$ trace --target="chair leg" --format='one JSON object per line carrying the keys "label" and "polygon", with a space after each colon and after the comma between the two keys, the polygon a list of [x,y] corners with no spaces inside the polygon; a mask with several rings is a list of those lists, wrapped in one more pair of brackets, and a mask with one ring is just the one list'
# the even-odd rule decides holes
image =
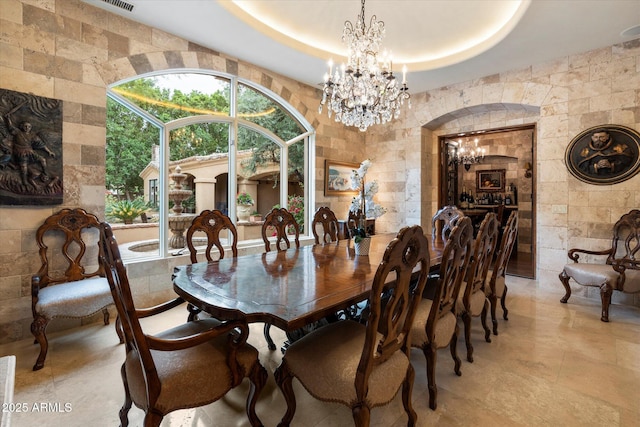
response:
{"label": "chair leg", "polygon": [[124,343],[124,335],[122,323],[121,319],[119,315],[117,315],[115,325],[115,329],[117,334],[119,338],[119,343],[122,344]]}
{"label": "chair leg", "polygon": [[412,397],[412,390],[414,382],[415,376],[415,371],[412,365],[409,364],[406,375],[405,380],[403,384],[402,391],[402,397],[403,405],[408,417],[408,421],[407,425],[411,427],[415,426],[417,419],[417,414],[413,408],[411,399]]}
{"label": "chair leg", "polygon": [[506,297],[508,292],[508,288],[505,284],[504,289],[504,290],[501,297],[501,304],[503,312],[503,319],[508,322],[508,310],[506,306]]}
{"label": "chair leg", "polygon": [[161,414],[155,413],[150,410],[150,411],[145,414],[144,421],[144,427],[159,427],[162,421],[163,417]]}
{"label": "chair leg", "polygon": [[33,367],[33,371],[41,369],[44,365],[44,364],[48,349],[48,341],[45,334],[46,327],[49,321],[50,320],[40,315],[36,315],[31,325],[31,331],[35,338],[34,344],[36,342],[40,344],[40,352],[36,362]]}
{"label": "chair leg", "polygon": [[463,325],[464,323],[465,342],[467,353],[467,361],[473,364],[473,347],[471,341],[471,317],[466,311],[462,315]]}
{"label": "chair leg", "polygon": [[564,269],[559,275],[559,278],[563,285],[565,289],[565,295],[561,298],[560,302],[563,303],[567,303],[571,295],[571,289],[569,285],[569,276],[565,273]]}
{"label": "chair leg", "polygon": [[354,421],[354,425],[357,427],[368,427],[370,424],[370,413],[371,409],[367,406],[365,402],[360,402],[359,404],[352,408],[352,414]]}
{"label": "chair leg", "polygon": [[491,331],[487,324],[487,312],[489,307],[489,303],[486,299],[481,314],[481,323],[483,328],[485,332],[485,341],[489,343],[491,342]]}
{"label": "chair leg", "polygon": [[121,427],[128,427],[128,413],[132,405],[132,402],[129,390],[128,382],[126,372],[125,363],[121,367],[121,375],[125,392],[125,401],[119,412],[120,424]]}
{"label": "chair leg", "polygon": [[437,358],[437,349],[435,348],[435,344],[426,344],[423,348],[423,352],[425,356],[426,360],[426,367],[428,384],[429,398],[429,405],[430,409],[435,410],[437,407],[437,390],[435,370],[436,366]]}
{"label": "chair leg", "polygon": [[103,314],[103,319],[104,325],[109,325],[109,322],[110,316],[109,312],[107,308],[103,308],[102,312]]}
{"label": "chair leg", "polygon": [[461,360],[457,354],[457,342],[459,334],[459,328],[457,324],[455,325],[454,334],[450,342],[450,352],[452,357],[454,361],[454,371],[457,376],[461,376],[461,369],[460,371],[461,364]]}
{"label": "chair leg", "polygon": [[276,382],[281,390],[287,404],[287,411],[278,425],[278,427],[288,427],[290,424],[295,414],[296,408],[296,403],[295,396],[292,385],[293,376],[289,370],[287,364],[286,359],[283,359],[279,367],[275,370],[274,375]]}
{"label": "chair leg", "polygon": [[268,374],[265,368],[264,368],[257,359],[252,368],[249,376],[250,384],[250,390],[247,398],[246,407],[246,412],[251,426],[256,427],[262,427],[263,425],[256,413],[255,409],[258,398],[268,379]]}
{"label": "chair leg", "polygon": [[268,345],[268,349],[272,351],[274,351],[276,348],[275,344],[270,336],[270,330],[271,324],[267,323],[265,323],[264,328],[264,335]]}
{"label": "chair leg", "polygon": [[493,334],[497,336],[498,334],[498,326],[496,310],[497,310],[497,297],[494,293],[489,296],[492,323],[493,329]]}
{"label": "chair leg", "polygon": [[608,316],[611,299],[612,291],[611,287],[606,283],[601,286],[600,291],[602,304],[601,321],[605,322],[609,322]]}

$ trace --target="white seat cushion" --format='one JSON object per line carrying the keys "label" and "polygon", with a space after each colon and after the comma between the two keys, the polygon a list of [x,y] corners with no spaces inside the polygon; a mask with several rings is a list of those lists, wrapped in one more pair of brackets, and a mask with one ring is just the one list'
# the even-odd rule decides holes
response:
{"label": "white seat cushion", "polygon": [[[500,298],[503,294],[505,290],[505,277],[501,275],[496,278],[495,289],[496,297]],[[493,274],[493,270],[488,270],[487,276],[488,280],[485,285],[485,292],[488,297],[491,293],[490,281]]]}
{"label": "white seat cushion", "polygon": [[599,287],[606,283],[607,283],[614,289],[616,289],[616,284],[619,274],[615,271],[611,265],[603,264],[579,263],[570,263],[565,265],[564,270],[565,273],[579,284],[585,286],[592,286]]}
{"label": "white seat cushion", "polygon": [[[411,330],[411,346],[420,348],[427,342],[427,338],[425,326],[430,312],[433,301],[426,299],[421,300],[417,310]],[[437,348],[445,347],[449,344],[454,333],[457,319],[453,312],[448,312],[438,322],[436,326],[434,340]]]}
{"label": "white seat cushion", "polygon": [[112,297],[107,279],[102,277],[93,277],[86,279],[53,285],[40,289],[38,296],[38,301],[35,308],[36,312],[49,319],[56,317],[68,317],[77,318],[89,316],[114,303]]}
{"label": "white seat cushion", "polygon": [[[348,403],[358,400],[355,390],[355,376],[364,346],[366,326],[349,320],[329,324],[293,343],[287,350],[285,356],[289,368],[311,395],[321,400]],[[374,366],[369,378],[367,399],[372,407],[381,405],[392,400],[403,383],[410,361],[402,351],[397,351],[390,359],[379,365]]]}

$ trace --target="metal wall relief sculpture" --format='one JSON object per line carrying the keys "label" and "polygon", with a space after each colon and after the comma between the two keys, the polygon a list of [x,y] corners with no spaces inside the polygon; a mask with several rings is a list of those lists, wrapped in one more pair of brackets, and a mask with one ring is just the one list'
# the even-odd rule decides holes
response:
{"label": "metal wall relief sculpture", "polygon": [[565,152],[565,162],[570,172],[577,178],[590,184],[603,185],[616,184],[631,178],[640,171],[640,134],[635,130],[619,125],[603,125],[587,129],[573,138]]}
{"label": "metal wall relief sculpture", "polygon": [[62,101],[4,89],[0,89],[0,205],[54,205],[63,203],[62,122]]}

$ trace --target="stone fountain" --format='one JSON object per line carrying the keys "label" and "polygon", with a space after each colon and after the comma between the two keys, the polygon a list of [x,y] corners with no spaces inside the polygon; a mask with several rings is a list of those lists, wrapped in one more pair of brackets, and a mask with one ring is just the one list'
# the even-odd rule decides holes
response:
{"label": "stone fountain", "polygon": [[194,214],[183,214],[183,209],[182,202],[187,199],[192,195],[192,191],[187,189],[182,189],[182,183],[188,175],[181,173],[181,169],[178,165],[173,173],[168,176],[174,181],[173,189],[168,191],[169,200],[174,202],[173,213],[169,215],[168,221],[172,235],[169,240],[169,247],[173,249],[180,249],[185,247],[184,231],[187,229],[196,215]]}

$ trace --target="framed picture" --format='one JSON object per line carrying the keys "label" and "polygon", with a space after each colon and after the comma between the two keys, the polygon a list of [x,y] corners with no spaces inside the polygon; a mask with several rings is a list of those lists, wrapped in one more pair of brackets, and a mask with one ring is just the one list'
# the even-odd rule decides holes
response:
{"label": "framed picture", "polygon": [[619,183],[633,177],[640,169],[640,134],[635,130],[619,125],[603,125],[586,129],[571,140],[565,152],[565,161],[568,169],[572,175],[584,182],[597,185],[606,185]]}
{"label": "framed picture", "polygon": [[357,194],[357,190],[351,190],[351,180],[350,178],[352,170],[357,170],[360,165],[356,163],[337,162],[329,160],[325,160],[325,196],[336,195],[353,195]]}
{"label": "framed picture", "polygon": [[505,169],[495,169],[493,170],[482,170],[476,171],[476,192],[505,192]]}

